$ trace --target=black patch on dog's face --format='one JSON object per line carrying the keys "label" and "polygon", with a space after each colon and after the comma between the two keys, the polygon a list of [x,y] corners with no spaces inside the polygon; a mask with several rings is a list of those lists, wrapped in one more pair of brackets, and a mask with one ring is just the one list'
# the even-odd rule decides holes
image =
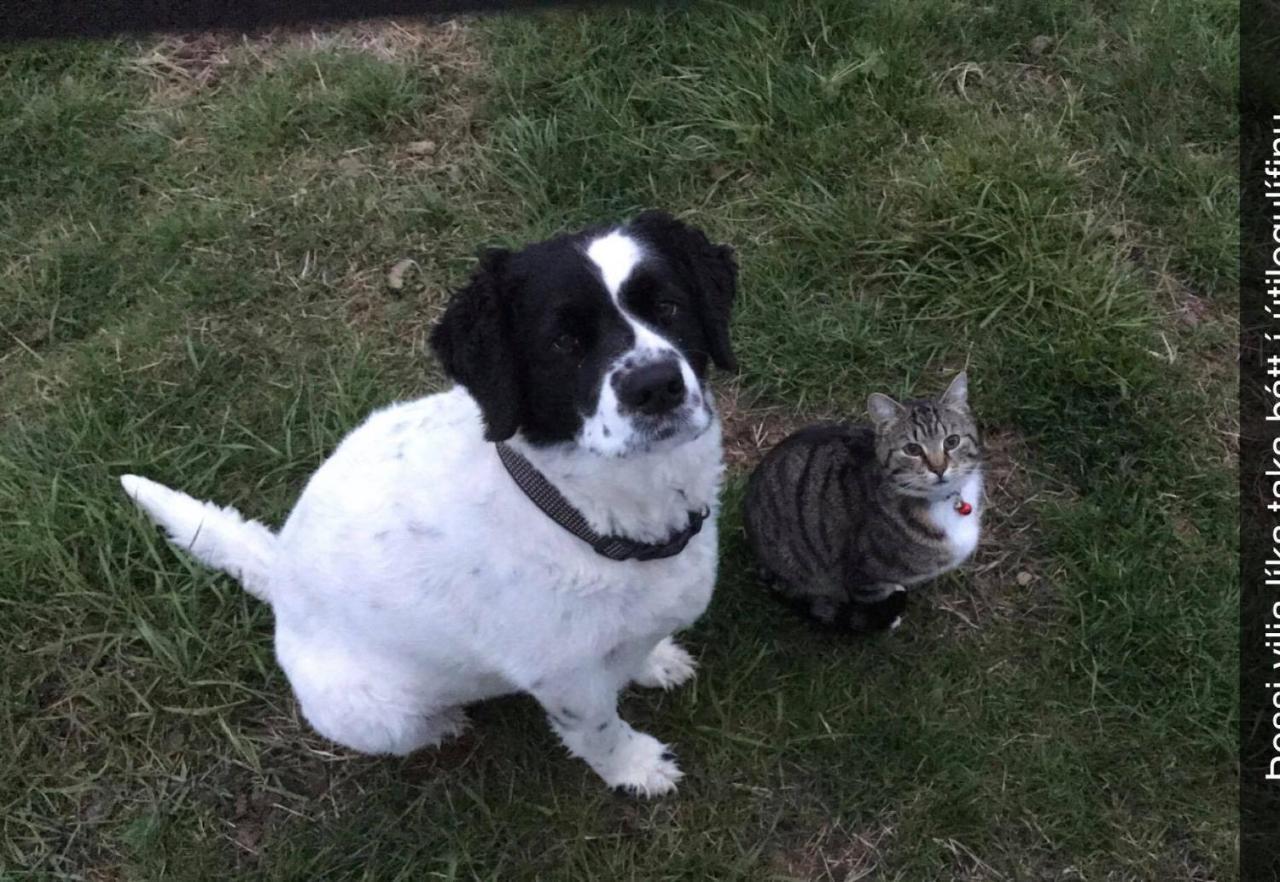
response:
{"label": "black patch on dog's face", "polygon": [[603,378],[612,363],[635,344],[634,330],[614,305],[593,263],[583,254],[584,236],[558,238],[528,247],[513,258],[506,280],[513,332],[509,345],[519,353],[521,414],[519,427],[530,443],[551,443],[574,439],[585,415],[595,410]]}
{"label": "black patch on dog's face", "polygon": [[[614,302],[594,262],[585,253],[592,240],[611,231],[599,228],[534,244],[515,253],[499,249],[485,253],[467,285],[455,294],[431,337],[431,345],[451,378],[467,388],[482,410],[488,440],[504,440],[519,430],[534,445],[573,440],[598,403],[605,374],[637,342],[633,327]],[[629,313],[680,351],[700,381],[704,381],[711,361],[728,370],[736,367],[728,340],[728,322],[737,278],[731,249],[711,244],[703,234],[658,212],[647,212],[619,231],[638,242],[645,254],[621,286],[618,299]]]}
{"label": "black patch on dog's face", "polygon": [[687,334],[682,347],[692,363],[694,358],[700,359],[703,367],[694,366],[700,378],[704,376],[707,356],[722,370],[737,371],[737,363],[730,344],[729,322],[736,293],[737,267],[733,251],[729,246],[715,245],[699,230],[676,220],[664,212],[648,211],[639,216],[626,228],[661,257],[667,279],[688,298],[690,309],[688,316],[698,327],[696,334],[686,327],[678,329]]}
{"label": "black patch on dog's face", "polygon": [[703,322],[699,318],[701,311],[696,292],[683,281],[669,261],[654,251],[653,246],[645,243],[650,248],[648,259],[639,264],[620,288],[619,299],[626,311],[671,343],[689,363],[699,380],[705,381],[709,368],[710,345]]}

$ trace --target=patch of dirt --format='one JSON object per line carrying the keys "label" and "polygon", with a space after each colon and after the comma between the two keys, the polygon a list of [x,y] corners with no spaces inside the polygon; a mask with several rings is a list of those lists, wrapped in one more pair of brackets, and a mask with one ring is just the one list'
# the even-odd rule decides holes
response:
{"label": "patch of dirt", "polygon": [[[344,807],[362,800],[373,782],[395,767],[387,757],[364,754],[328,741],[303,720],[298,703],[285,683],[285,692],[277,694],[270,710],[253,722],[254,737],[261,745],[259,773],[248,779],[237,769],[228,773],[225,790],[234,795],[235,808],[224,812],[234,830],[231,837],[242,852],[252,851],[253,839],[289,817],[302,817],[312,822],[341,813]],[[426,784],[467,766],[484,747],[485,727],[477,724],[459,736],[450,738],[435,747],[421,749],[398,761],[398,777],[413,784]],[[253,791],[269,788],[270,803],[265,806],[254,801]]]}
{"label": "patch of dirt", "polygon": [[1034,468],[1034,457],[1023,437],[1010,428],[996,427],[984,433],[984,470],[985,502],[981,541],[973,559],[962,569],[960,578],[949,578],[935,588],[921,591],[921,601],[944,611],[954,619],[953,630],[956,635],[981,633],[990,621],[1015,616],[1022,620],[1035,620],[1040,613],[1051,616],[1052,586],[1059,575],[1047,557],[1037,553],[1039,539],[1033,510],[1036,504],[1051,498],[1070,498],[1072,491],[1064,486],[1055,486]]}
{"label": "patch of dirt", "polygon": [[226,33],[209,32],[166,36],[148,46],[130,62],[129,67],[150,77],[154,96],[171,98],[184,96],[212,89],[218,84],[225,69],[231,62],[230,51],[238,38]]}
{"label": "patch of dirt", "polygon": [[384,60],[411,60],[428,65],[434,73],[449,70],[468,72],[475,70],[482,60],[463,19],[440,21],[373,19],[364,21],[322,26],[273,27],[249,33],[222,30],[165,36],[141,46],[130,67],[153,78],[155,98],[173,100],[217,89],[229,71],[237,67],[270,69],[283,54],[296,51],[348,51],[365,53]]}
{"label": "patch of dirt", "polygon": [[272,801],[267,793],[260,791],[240,791],[235,797],[233,810],[229,819],[231,841],[236,845],[240,855],[240,863],[256,864],[261,857],[260,842],[271,824],[273,812]]}
{"label": "patch of dirt", "polygon": [[350,267],[338,284],[337,291],[345,321],[365,334],[382,338],[389,345],[399,349],[406,345],[413,347],[416,357],[425,350],[430,329],[442,315],[450,293],[444,270],[431,264],[425,256],[419,256],[425,266],[406,275],[402,289],[396,290],[388,284],[388,266]]}
{"label": "patch of dirt", "polygon": [[863,832],[848,831],[838,822],[823,826],[804,842],[774,855],[773,862],[776,873],[784,878],[812,882],[854,882],[865,879],[872,879],[883,858],[881,844],[893,836],[893,829],[890,825]]}
{"label": "patch of dirt", "polygon": [[[306,176],[305,186],[295,197],[333,187],[369,186],[366,208],[377,208],[370,200],[401,198],[400,184],[411,188],[426,178],[448,199],[477,199],[469,173],[478,143],[473,124],[485,60],[464,19],[438,21],[382,19],[321,27],[273,28],[253,33],[217,32],[166,36],[141,47],[131,66],[154,80],[153,101],[167,106],[216,91],[236,73],[269,71],[287,55],[340,51],[366,53],[380,59],[409,63],[434,75],[435,109],[392,140],[361,145],[336,158],[306,154],[290,158],[290,172]],[[387,342],[420,344],[447,298],[446,284],[455,277],[447,268],[450,258],[475,246],[451,241],[437,229],[401,243],[402,253],[366,255],[367,260],[335,266],[319,247],[300,260],[267,253],[261,263],[275,266],[277,280],[284,288],[321,287],[328,296],[309,302],[310,311],[327,320],[343,320]],[[396,280],[387,278],[396,262],[413,265]],[[266,169],[262,178],[264,192],[270,189],[274,170]]]}
{"label": "patch of dirt", "polygon": [[1029,62],[990,61],[980,64],[972,61],[956,64],[935,77],[938,88],[955,93],[963,102],[988,104],[999,110],[1007,110],[1003,101],[1040,101],[1071,102],[1077,89],[1065,76],[1053,71],[1045,60],[1044,53],[1036,53],[1032,47],[1027,54]]}
{"label": "patch of dirt", "polygon": [[84,878],[90,882],[121,882],[126,878],[123,871],[119,867],[105,866],[103,867],[90,867],[84,871]]}
{"label": "patch of dirt", "polygon": [[[296,816],[312,819],[327,808],[328,772],[310,756],[302,754],[289,757],[287,766],[263,768],[263,775],[248,775],[239,767],[228,776],[230,785],[219,802],[219,811],[225,828],[224,835],[234,853],[234,865],[241,871],[256,869],[266,856],[266,849],[273,838],[278,838],[278,830]],[[262,756],[269,762],[271,757],[267,754]]]}
{"label": "patch of dirt", "polygon": [[[1151,356],[1171,366],[1185,365],[1193,383],[1203,389],[1213,390],[1208,396],[1217,404],[1205,412],[1205,426],[1221,443],[1221,465],[1233,468],[1238,458],[1239,440],[1238,376],[1239,366],[1239,317],[1234,311],[1234,301],[1215,302],[1207,292],[1182,275],[1170,269],[1167,256],[1159,260],[1140,243],[1142,231],[1127,223],[1113,225],[1111,235],[1119,241],[1126,260],[1145,273],[1149,279],[1155,301],[1162,315],[1162,327],[1149,352]],[[1204,326],[1224,331],[1222,344],[1207,347],[1195,333]]]}
{"label": "patch of dirt", "polygon": [[237,737],[256,759],[253,770],[227,757],[214,758],[205,766],[199,790],[201,801],[217,815],[230,862],[240,871],[255,871],[265,859],[271,842],[281,839],[283,826],[296,822],[314,825],[339,814],[342,806],[356,803],[366,790],[360,783],[381,758],[365,757],[331,744],[308,728],[300,718],[295,699],[288,693],[276,696],[262,716],[246,720]]}
{"label": "patch of dirt", "polygon": [[463,20],[446,20],[442,21],[374,19],[320,28],[277,29],[262,36],[284,44],[324,50],[342,49],[363,52],[385,60],[428,57],[435,65],[472,68],[479,63],[479,56],[468,37]]}
{"label": "patch of dirt", "polygon": [[951,878],[956,882],[1006,882],[1009,878],[993,868],[966,846],[954,840],[934,840],[953,855],[954,859]]}
{"label": "patch of dirt", "polygon": [[778,443],[799,428],[817,420],[803,416],[791,408],[766,403],[744,391],[740,383],[734,381],[715,389],[717,405],[721,416],[725,461],[729,469],[736,472],[748,472]]}
{"label": "patch of dirt", "polygon": [[1169,870],[1171,877],[1188,880],[1186,882],[1216,882],[1211,859],[1202,850],[1200,845],[1189,829],[1175,828],[1166,833],[1166,844],[1169,854],[1164,861],[1172,865]]}
{"label": "patch of dirt", "polygon": [[404,761],[400,774],[405,780],[418,784],[424,784],[446,775],[469,764],[483,746],[483,733],[474,726],[459,736],[449,738],[435,747],[417,751]]}
{"label": "patch of dirt", "polygon": [[[1154,284],[1155,292],[1168,318],[1172,323],[1184,325],[1188,327],[1196,327],[1216,317],[1213,305],[1207,297],[1185,278],[1173,272],[1165,264],[1160,266],[1145,266]],[[1141,253],[1141,249],[1131,249],[1130,254]],[[1139,259],[1139,265],[1145,265],[1145,260]]]}

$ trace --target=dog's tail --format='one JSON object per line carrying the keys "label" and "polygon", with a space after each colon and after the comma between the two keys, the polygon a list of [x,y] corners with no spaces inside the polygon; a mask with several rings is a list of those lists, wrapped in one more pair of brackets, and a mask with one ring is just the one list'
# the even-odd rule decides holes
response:
{"label": "dog's tail", "polygon": [[227,573],[238,579],[247,591],[261,599],[269,601],[269,579],[276,551],[276,535],[263,524],[245,518],[233,508],[198,501],[187,495],[136,475],[124,475],[119,479],[125,491],[154,521],[165,529],[173,543],[207,565]]}

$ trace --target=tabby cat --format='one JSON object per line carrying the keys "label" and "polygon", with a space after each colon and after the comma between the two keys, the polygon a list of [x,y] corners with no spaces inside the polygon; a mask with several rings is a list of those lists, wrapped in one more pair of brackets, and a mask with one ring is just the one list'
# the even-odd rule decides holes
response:
{"label": "tabby cat", "polygon": [[967,404],[967,375],[962,371],[937,400],[909,400],[903,403],[875,392],[866,401],[872,425],[822,424],[801,429],[784,440],[766,456],[749,479],[744,512],[748,538],[764,576],[778,592],[821,623],[855,631],[874,631],[896,627],[906,607],[906,589],[953,569],[972,555],[978,541],[982,498],[982,449],[980,435]]}

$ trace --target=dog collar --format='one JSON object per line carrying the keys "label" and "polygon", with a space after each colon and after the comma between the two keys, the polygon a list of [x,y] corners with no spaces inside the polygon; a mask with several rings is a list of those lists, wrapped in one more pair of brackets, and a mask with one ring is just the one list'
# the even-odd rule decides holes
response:
{"label": "dog collar", "polygon": [[636,560],[643,561],[668,558],[679,554],[700,530],[704,521],[710,514],[709,508],[688,512],[689,521],[685,528],[672,534],[667,541],[660,543],[645,543],[614,535],[602,535],[594,531],[580,512],[570,504],[548,479],[531,464],[528,459],[504,442],[495,443],[500,460],[516,484],[533,503],[555,523],[590,545],[597,554],[615,561]]}

